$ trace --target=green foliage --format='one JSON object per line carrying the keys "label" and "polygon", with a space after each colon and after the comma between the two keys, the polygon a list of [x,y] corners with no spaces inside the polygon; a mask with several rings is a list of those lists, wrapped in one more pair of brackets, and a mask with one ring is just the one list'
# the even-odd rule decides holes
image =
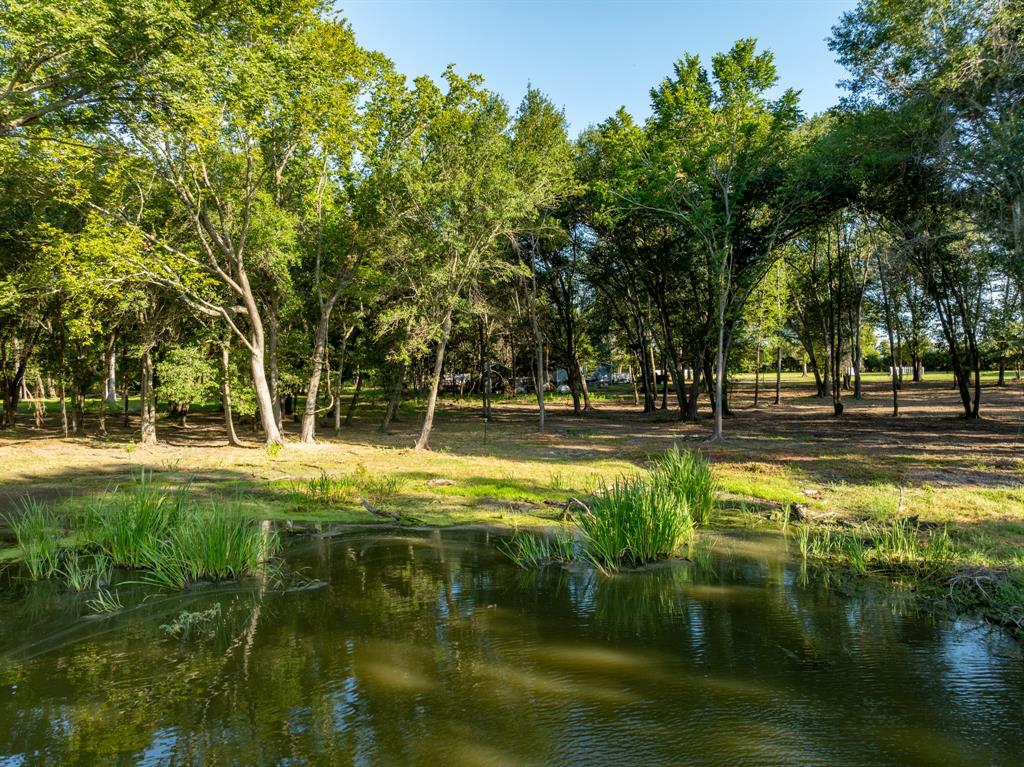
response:
{"label": "green foliage", "polygon": [[191,509],[181,516],[161,539],[144,542],[140,555],[144,582],[171,589],[181,589],[191,583],[208,580],[221,581],[256,574],[264,562],[276,553],[280,545],[277,533],[263,527],[258,521],[241,517],[214,506],[202,509]]}
{"label": "green foliage", "polygon": [[80,592],[102,588],[111,578],[111,560],[102,552],[84,553],[77,549],[70,549],[65,551],[59,573],[66,584],[73,591]]}
{"label": "green foliage", "polygon": [[579,540],[561,530],[553,536],[540,536],[517,532],[510,540],[499,543],[499,549],[520,566],[529,567],[582,559],[590,562],[604,572],[613,572],[622,567],[636,567],[675,554],[682,543],[692,540],[695,525],[707,525],[711,519],[717,485],[707,461],[699,453],[672,448],[656,461],[651,471],[641,476],[621,479],[598,493],[576,517]]}
{"label": "green foliage", "polygon": [[578,521],[591,561],[603,571],[614,571],[622,567],[635,567],[673,555],[680,544],[693,534],[693,524],[688,505],[681,502],[674,489],[651,477],[620,479],[592,500],[589,513],[580,514]]}
{"label": "green foliage", "polygon": [[214,397],[218,389],[218,377],[215,367],[208,357],[205,349],[199,346],[173,346],[164,353],[163,357],[156,365],[156,371],[159,381],[158,391],[162,397],[183,406],[187,406],[197,401],[201,401]]}
{"label": "green foliage", "polygon": [[380,475],[372,474],[361,464],[355,471],[348,474],[332,475],[323,472],[317,477],[297,484],[297,490],[302,502],[322,506],[334,506],[358,503],[359,495],[374,503],[379,503],[395,496],[400,486],[400,479],[394,475]]}
{"label": "green foliage", "polygon": [[117,613],[124,609],[124,607],[119,595],[116,591],[112,592],[106,589],[101,588],[95,597],[85,602],[86,606],[94,613],[102,615],[107,615]]}
{"label": "green foliage", "polygon": [[650,482],[663,488],[672,495],[678,507],[686,509],[695,526],[707,526],[711,522],[718,486],[708,461],[697,451],[681,451],[675,446],[658,459],[651,472]]}
{"label": "green foliage", "polygon": [[127,489],[120,487],[89,509],[86,525],[86,535],[117,567],[140,568],[146,564],[145,552],[160,544],[176,524],[182,519],[187,499],[187,492],[184,488],[173,495],[143,470]]}
{"label": "green foliage", "polygon": [[20,501],[20,511],[7,517],[7,521],[15,535],[19,558],[34,581],[52,577],[59,572],[62,547],[60,542],[64,534],[60,519],[52,512],[41,504],[30,498],[25,498]]}
{"label": "green foliage", "polygon": [[877,573],[906,573],[929,578],[948,569],[951,563],[952,545],[945,528],[923,532],[908,519],[896,519],[887,524],[866,524],[853,528],[815,527],[805,523],[796,527],[800,555],[805,560],[814,560],[844,564],[860,574]]}
{"label": "green foliage", "polygon": [[500,540],[497,546],[500,551],[519,567],[526,569],[534,569],[551,564],[561,564],[578,560],[585,555],[579,541],[565,529],[557,529],[553,535],[540,534],[518,531],[510,538]]}
{"label": "green foliage", "polygon": [[97,603],[101,606],[112,598],[101,590],[110,579],[112,566],[140,572],[142,581],[177,590],[199,580],[227,580],[256,574],[281,546],[277,533],[259,521],[239,514],[236,509],[194,503],[186,486],[173,492],[160,486],[151,476],[143,473],[127,488],[118,488],[88,510],[82,528],[76,532],[79,549],[62,551],[57,541],[61,532],[55,516],[38,503],[26,502],[26,512],[13,521],[21,556],[33,578],[61,577],[73,591],[101,589]]}
{"label": "green foliage", "polygon": [[178,639],[187,640],[209,638],[215,634],[217,621],[221,618],[222,612],[221,602],[217,602],[211,607],[205,610],[192,612],[188,611],[181,611],[172,622],[160,626],[161,630],[169,636]]}

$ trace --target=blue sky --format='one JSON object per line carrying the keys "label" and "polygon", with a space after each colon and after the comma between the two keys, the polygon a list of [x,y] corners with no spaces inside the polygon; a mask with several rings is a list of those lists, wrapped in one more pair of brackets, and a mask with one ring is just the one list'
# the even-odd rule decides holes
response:
{"label": "blue sky", "polygon": [[735,0],[728,2],[542,2],[536,1],[338,0],[337,5],[349,20],[361,45],[387,54],[406,75],[439,75],[450,62],[462,73],[479,73],[515,107],[530,82],[565,109],[573,134],[606,118],[622,105],[640,119],[649,115],[648,90],[670,72],[672,63],[685,52],[696,52],[706,61],[715,52],[728,49],[736,39],[752,36],[776,54],[781,86],[802,90],[802,106],[809,115],[835,105],[841,93],[836,83],[844,76],[824,41],[842,12],[855,6],[845,0]]}

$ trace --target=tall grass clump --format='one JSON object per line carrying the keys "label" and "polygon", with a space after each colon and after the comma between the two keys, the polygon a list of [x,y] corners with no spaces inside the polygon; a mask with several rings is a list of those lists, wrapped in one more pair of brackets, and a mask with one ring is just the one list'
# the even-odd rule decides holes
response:
{"label": "tall grass clump", "polygon": [[202,510],[189,510],[167,532],[165,536],[146,545],[141,552],[142,568],[145,572],[143,580],[166,588],[181,589],[193,582],[226,580],[256,574],[264,562],[276,553],[280,545],[277,533],[264,527],[259,521],[226,513],[215,507]]}
{"label": "tall grass clump", "polygon": [[593,500],[588,513],[578,516],[578,524],[585,540],[588,556],[597,567],[606,571],[614,571],[623,566],[634,567],[673,555],[680,544],[693,533],[693,523],[688,506],[677,493],[656,476],[625,478],[617,481]]}
{"label": "tall grass clump", "polygon": [[553,536],[549,536],[517,531],[511,538],[500,541],[497,545],[499,550],[519,567],[526,569],[533,569],[552,564],[569,562],[579,558],[578,542],[570,533],[564,530],[557,530]]}
{"label": "tall grass clump", "polygon": [[946,529],[923,531],[909,520],[897,519],[887,524],[865,525],[850,529],[814,528],[807,524],[801,524],[796,530],[801,557],[805,560],[817,560],[842,564],[860,574],[876,573],[885,574],[905,573],[925,577],[941,573],[949,567],[952,555],[952,544]]}
{"label": "tall grass clump", "polygon": [[63,531],[59,518],[51,511],[33,499],[25,498],[20,501],[21,511],[6,518],[15,536],[19,557],[33,581],[52,577],[59,572],[61,555],[61,540]]}
{"label": "tall grass clump", "polygon": [[714,501],[718,486],[708,462],[700,453],[693,451],[681,451],[675,446],[658,459],[651,472],[651,482],[662,487],[676,499],[677,503],[687,508],[694,525],[703,526],[710,524],[714,506]]}
{"label": "tall grass clump", "polygon": [[188,498],[187,487],[171,493],[143,471],[128,489],[117,488],[100,503],[90,508],[86,528],[87,538],[104,552],[116,567],[139,568],[146,564],[144,553],[166,537],[168,533],[181,518]]}
{"label": "tall grass clump", "polygon": [[[25,501],[24,512],[9,521],[16,534],[21,557],[33,579],[60,576],[69,588],[76,591],[100,589],[111,580],[111,568],[117,567],[140,572],[142,581],[177,590],[199,580],[219,581],[256,574],[280,547],[279,535],[261,522],[215,504],[199,505],[190,497],[188,485],[174,491],[162,487],[143,472],[130,486],[116,488],[89,510],[80,529],[71,531],[78,548],[62,549],[59,542],[63,532],[54,514],[35,502]],[[100,593],[100,604],[107,597]]]}

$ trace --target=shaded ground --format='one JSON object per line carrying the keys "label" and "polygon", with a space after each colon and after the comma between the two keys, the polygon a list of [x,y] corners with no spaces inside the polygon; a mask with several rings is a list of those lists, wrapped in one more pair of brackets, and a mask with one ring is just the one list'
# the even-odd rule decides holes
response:
{"label": "shaded ground", "polygon": [[[358,488],[381,507],[406,511],[432,524],[476,521],[529,524],[553,519],[569,494],[581,495],[617,476],[634,471],[652,455],[677,443],[701,449],[711,458],[731,506],[746,506],[752,524],[781,504],[800,504],[809,516],[825,520],[883,518],[897,514],[948,524],[963,555],[980,563],[1024,563],[1024,386],[1017,382],[1001,388],[986,380],[981,422],[960,418],[959,400],[948,376],[933,373],[924,384],[907,384],[901,394],[901,418],[892,419],[888,378],[868,375],[863,400],[847,399],[843,417],[832,417],[830,401],[814,398],[812,379],[785,376],[782,405],[771,405],[773,391],[763,392],[760,407],[752,407],[753,380],[737,381],[731,401],[736,414],[726,421],[727,439],[708,445],[709,422],[679,423],[670,410],[643,415],[625,389],[596,394],[596,411],[574,418],[566,396],[551,400],[547,433],[537,431],[535,402],[527,397],[496,402],[494,421],[485,425],[471,399],[443,403],[428,454],[411,451],[422,414],[417,402],[408,402],[388,435],[377,432],[383,402],[370,398],[358,408],[354,425],[335,438],[326,425],[318,446],[289,445],[277,455],[268,454],[245,427],[252,448],[228,448],[217,413],[196,413],[185,430],[162,420],[158,447],[136,446],[136,415],[125,430],[120,415],[112,416],[110,437],[55,438],[55,417],[37,432],[27,414],[14,432],[0,432],[0,514],[15,510],[17,498],[28,494],[78,506],[144,468],[174,481],[191,481],[199,491],[222,497],[246,497],[245,506],[261,516],[300,520],[372,521],[353,496],[312,504],[301,494],[309,478],[359,473]],[[288,421],[286,431],[295,440],[299,424]],[[96,418],[87,418],[86,431],[95,432]]]}

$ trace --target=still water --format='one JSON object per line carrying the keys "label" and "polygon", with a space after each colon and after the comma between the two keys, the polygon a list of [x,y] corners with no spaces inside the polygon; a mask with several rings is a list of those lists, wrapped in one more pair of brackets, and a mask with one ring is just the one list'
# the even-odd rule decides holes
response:
{"label": "still water", "polygon": [[[979,627],[916,613],[904,599],[824,587],[785,557],[778,539],[719,538],[712,569],[681,562],[614,577],[557,569],[525,574],[500,557],[486,532],[364,533],[297,542],[285,556],[290,567],[326,585],[288,590],[270,581],[211,587],[143,601],[127,587],[124,611],[109,618],[90,617],[81,600],[44,584],[0,590],[0,766],[43,765],[644,765],[1024,765],[1024,673],[1019,646]],[[160,627],[185,610],[213,612],[192,638],[175,640]]]}

